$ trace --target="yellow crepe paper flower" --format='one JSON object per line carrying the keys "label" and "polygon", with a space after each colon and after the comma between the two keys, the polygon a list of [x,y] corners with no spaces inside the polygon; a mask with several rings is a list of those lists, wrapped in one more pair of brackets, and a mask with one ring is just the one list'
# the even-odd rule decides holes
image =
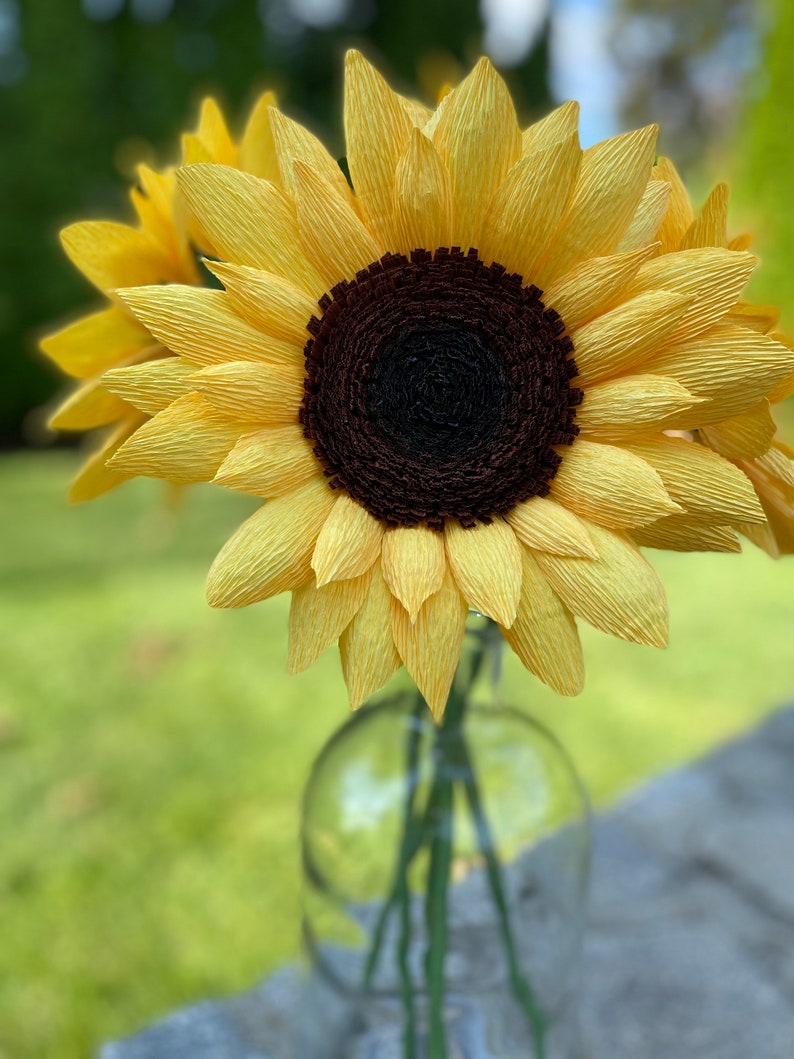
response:
{"label": "yellow crepe paper flower", "polygon": [[[50,418],[50,425],[57,430],[81,432],[104,428],[101,444],[89,457],[70,488],[70,500],[77,502],[91,499],[119,485],[129,476],[107,467],[105,462],[150,415],[144,407],[135,407],[102,386],[101,375],[110,368],[162,359],[170,352],[139,323],[113,292],[117,288],[164,282],[200,284],[190,214],[178,188],[174,166],[158,172],[143,164],[137,168],[139,186],[129,192],[138,221],[137,227],[108,221],[91,221],[72,224],[60,233],[64,247],[74,264],[111,301],[111,306],[82,318],[43,340],[40,347],[64,372],[81,381]],[[182,137],[183,163],[212,162],[241,167],[266,179],[275,176],[272,148],[267,137],[267,109],[276,101],[271,93],[264,93],[252,110],[238,147],[233,140],[217,103],[209,97],[202,105],[197,130]]]}
{"label": "yellow crepe paper flower", "polygon": [[310,133],[273,109],[268,116],[279,177],[264,180],[223,165],[195,163],[176,174],[225,291],[181,285],[138,287],[118,292],[143,326],[178,357],[110,371],[103,385],[152,417],[111,458],[113,470],[182,482],[209,481],[267,499],[224,546],[209,574],[208,597],[214,606],[239,607],[291,589],[289,663],[298,672],[338,639],[351,702],[357,706],[404,663],[437,717],[443,712],[470,607],[495,619],[524,665],[558,692],[576,695],[583,685],[583,661],[575,617],[636,643],[664,646],[668,622],[664,588],[635,541],[661,520],[682,522],[673,546],[723,542],[735,524],[764,524],[764,513],[748,477],[719,453],[667,432],[710,428],[749,413],[794,372],[792,351],[743,316],[738,298],[757,261],[747,251],[714,245],[664,246],[676,184],[653,169],[657,128],[649,127],[580,150],[577,105],[568,103],[522,132],[506,87],[486,59],[431,112],[396,95],[373,67],[353,51],[346,63],[345,126],[352,191],[332,157]]}

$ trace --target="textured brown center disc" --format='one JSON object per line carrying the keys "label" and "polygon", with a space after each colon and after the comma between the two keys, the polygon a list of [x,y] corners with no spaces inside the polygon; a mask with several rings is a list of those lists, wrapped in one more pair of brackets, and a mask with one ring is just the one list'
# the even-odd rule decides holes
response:
{"label": "textured brown center disc", "polygon": [[561,317],[543,305],[538,290],[496,264],[485,266],[473,249],[466,254],[455,248],[386,256],[359,273],[355,281],[341,283],[319,302],[323,317],[310,319],[307,347],[305,393],[300,419],[330,482],[361,503],[372,515],[392,525],[426,524],[440,530],[448,518],[467,526],[505,514],[521,501],[546,493],[562,459],[554,447],[572,443],[577,432],[573,418],[582,393],[570,384],[577,371]]}

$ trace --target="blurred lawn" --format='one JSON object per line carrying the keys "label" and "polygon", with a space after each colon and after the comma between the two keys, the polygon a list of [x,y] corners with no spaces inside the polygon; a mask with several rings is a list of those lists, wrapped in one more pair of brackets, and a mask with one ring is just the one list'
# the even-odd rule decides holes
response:
{"label": "blurred lawn", "polygon": [[[3,909],[0,951],[0,1059],[84,1058],[102,1038],[122,1034],[193,998],[243,989],[296,951],[298,935],[297,805],[308,764],[326,735],[346,717],[345,697],[335,651],[298,679],[285,676],[287,598],[239,612],[212,612],[203,601],[203,576],[214,552],[252,505],[220,490],[194,489],[175,509],[160,485],[139,481],[90,506],[70,509],[61,498],[75,461],[68,453],[22,454],[0,461],[0,565],[3,594],[0,612],[0,894]],[[669,589],[673,624],[671,648],[665,653],[626,645],[585,629],[589,689],[577,701],[559,700],[508,660],[505,698],[533,708],[571,750],[598,804],[641,778],[692,756],[753,722],[792,695],[791,632],[794,615],[794,564],[776,564],[749,546],[743,557],[652,555]]]}

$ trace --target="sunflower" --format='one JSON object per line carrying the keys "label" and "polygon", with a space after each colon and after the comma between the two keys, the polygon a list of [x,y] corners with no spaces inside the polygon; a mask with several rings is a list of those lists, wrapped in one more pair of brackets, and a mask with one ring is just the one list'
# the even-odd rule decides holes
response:
{"label": "sunflower", "polygon": [[[766,516],[766,522],[735,527],[774,558],[794,553],[794,453],[777,435],[770,408],[794,393],[794,374],[780,382],[747,411],[688,433],[692,441],[701,443],[734,463],[751,481]],[[728,239],[728,212],[729,190],[725,183],[718,184],[707,198],[699,214],[695,213],[684,185],[671,160],[661,157],[652,176],[669,184],[671,190],[666,213],[658,234],[662,253],[709,247],[723,247],[740,252],[750,247],[751,239],[747,234]],[[634,536],[641,544],[671,548],[739,551],[740,547],[732,527],[724,526],[716,534],[713,527],[707,531],[690,517],[673,515],[636,532]],[[775,306],[739,301],[728,314],[735,322],[764,334],[791,348],[791,340],[777,330],[779,311]]]}
{"label": "sunflower", "polygon": [[208,599],[214,606],[239,607],[291,590],[289,665],[299,672],[337,639],[351,702],[356,707],[404,663],[436,716],[444,710],[470,608],[494,618],[523,664],[560,694],[578,694],[584,670],[576,617],[631,642],[664,646],[669,622],[663,586],[636,541],[662,520],[675,548],[728,539],[735,524],[763,524],[766,517],[748,477],[720,453],[669,433],[711,428],[750,412],[794,371],[794,353],[743,315],[738,298],[757,261],[743,248],[663,244],[678,187],[654,166],[656,127],[644,128],[580,150],[577,104],[566,104],[522,132],[505,85],[485,58],[432,112],[397,95],[358,52],[346,61],[345,126],[350,183],[315,136],[277,111],[268,111],[278,176],[264,180],[222,164],[194,164],[176,176],[224,291],[177,285],[137,287],[117,292],[142,325],[177,356],[109,371],[102,384],[131,405],[153,415],[111,457],[113,471],[183,482],[211,481],[267,500],[224,545],[209,574]]}
{"label": "sunflower", "polygon": [[[108,221],[75,222],[61,232],[62,244],[73,263],[111,302],[109,307],[84,317],[42,340],[41,349],[67,374],[81,381],[50,418],[50,426],[57,430],[83,432],[105,427],[101,443],[86,461],[71,486],[69,498],[75,502],[91,499],[118,486],[128,476],[105,465],[108,459],[149,416],[145,409],[135,407],[102,386],[101,375],[112,367],[161,359],[170,354],[113,293],[115,288],[167,282],[194,284],[202,282],[195,253],[191,218],[177,185],[174,166],[158,172],[143,164],[137,167],[138,186],[129,192],[138,221],[137,227]],[[272,153],[267,137],[267,110],[275,101],[272,93],[265,93],[253,108],[239,145],[235,145],[216,101],[207,97],[201,107],[197,130],[182,137],[183,164],[199,161],[239,166],[264,177],[273,177]]]}

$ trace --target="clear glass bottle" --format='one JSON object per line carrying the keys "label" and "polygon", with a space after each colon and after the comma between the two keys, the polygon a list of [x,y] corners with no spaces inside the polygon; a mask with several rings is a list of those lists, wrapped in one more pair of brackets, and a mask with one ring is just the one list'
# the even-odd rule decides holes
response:
{"label": "clear glass bottle", "polygon": [[567,755],[551,734],[520,710],[499,705],[497,690],[503,640],[492,622],[472,614],[444,723],[438,727],[415,690],[364,706],[328,742],[316,760],[305,791],[302,825],[304,939],[308,962],[305,1001],[296,1050],[301,1059],[576,1059],[576,1005],[590,850],[589,810],[586,796]]}

